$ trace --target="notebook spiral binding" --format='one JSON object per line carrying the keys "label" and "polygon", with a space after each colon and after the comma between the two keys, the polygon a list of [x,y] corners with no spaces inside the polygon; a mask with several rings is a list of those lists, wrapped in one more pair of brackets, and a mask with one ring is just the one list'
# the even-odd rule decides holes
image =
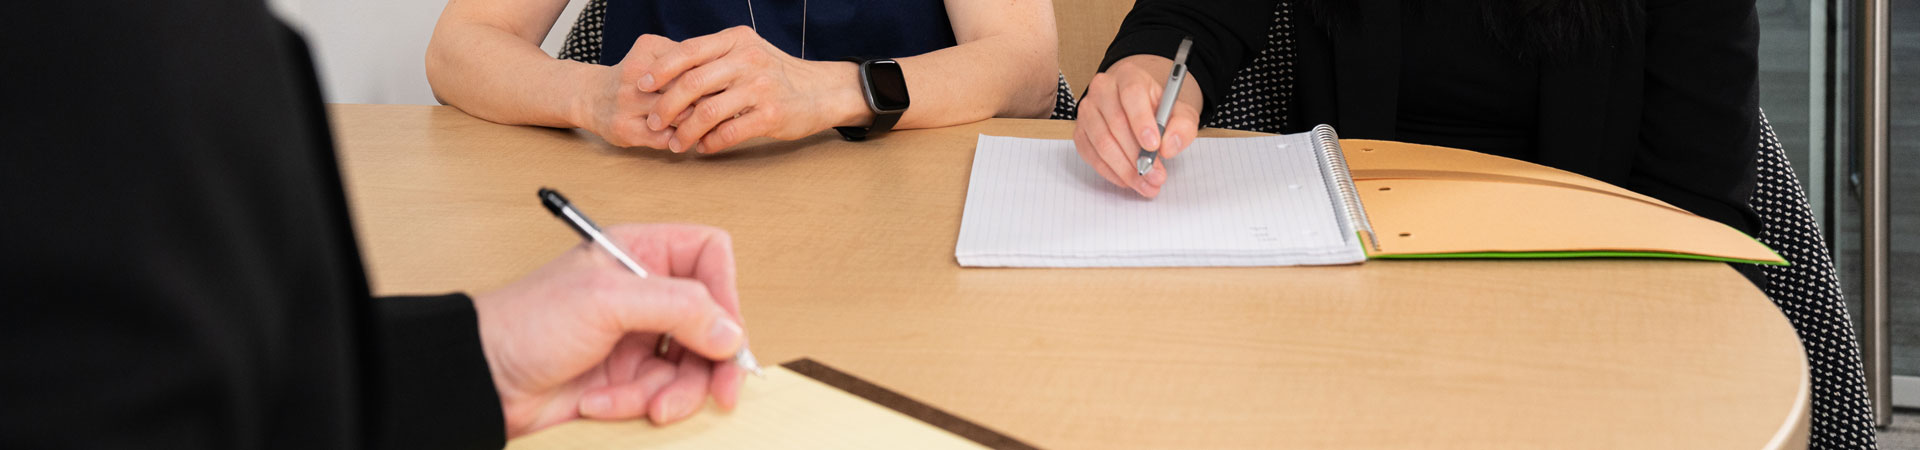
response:
{"label": "notebook spiral binding", "polygon": [[1366,234],[1367,240],[1376,253],[1381,250],[1375,233],[1367,216],[1364,205],[1360,201],[1336,133],[1330,125],[1321,124],[1314,127],[1311,132],[1317,147],[1323,173],[1331,191],[1337,194],[1335,207],[1346,212],[1349,232],[1356,226]]}

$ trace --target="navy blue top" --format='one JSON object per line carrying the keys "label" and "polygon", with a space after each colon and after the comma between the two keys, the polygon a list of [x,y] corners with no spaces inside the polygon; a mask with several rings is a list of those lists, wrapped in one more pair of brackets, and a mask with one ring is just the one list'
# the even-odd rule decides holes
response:
{"label": "navy blue top", "polygon": [[750,25],[757,20],[758,35],[790,55],[802,56],[803,4],[805,8],[805,59],[821,61],[839,60],[849,57],[909,57],[957,45],[943,0],[823,0],[816,6],[808,0],[610,0],[603,25],[601,65],[614,65],[623,59],[639,36],[646,34],[661,35],[676,41],[712,34],[733,26]]}

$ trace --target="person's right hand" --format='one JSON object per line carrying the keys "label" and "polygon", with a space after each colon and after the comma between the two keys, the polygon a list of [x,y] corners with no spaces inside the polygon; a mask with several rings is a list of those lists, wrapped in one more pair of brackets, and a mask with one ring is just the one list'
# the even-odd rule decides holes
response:
{"label": "person's right hand", "polygon": [[[510,438],[578,418],[620,420],[644,417],[661,424],[682,420],[701,409],[710,395],[723,409],[731,409],[736,403],[743,369],[730,359],[745,345],[730,237],[720,229],[691,225],[622,225],[605,228],[605,235],[651,273],[649,279],[636,276],[599,247],[584,241],[538,270],[498,290],[473,297],[483,351],[499,396]],[[654,354],[657,341],[669,331],[676,346],[665,355]]]}
{"label": "person's right hand", "polygon": [[660,94],[639,89],[638,82],[661,54],[678,44],[662,36],[648,34],[638,38],[632,48],[619,64],[603,69],[599,81],[582,86],[581,102],[577,104],[574,122],[577,126],[592,132],[611,144],[622,147],[645,147],[666,149],[675,129],[653,130],[646,125],[647,116],[654,108]]}
{"label": "person's right hand", "polygon": [[[1118,61],[1090,81],[1087,92],[1080,101],[1074,136],[1075,147],[1082,159],[1113,184],[1130,189],[1149,199],[1158,195],[1168,176],[1163,164],[1184,150],[1196,138],[1203,95],[1192,75],[1186,77],[1169,119],[1165,136],[1161,135],[1154,117],[1173,63],[1169,58],[1151,55],[1134,55]],[[1141,149],[1161,151],[1153,167],[1145,176],[1138,175],[1135,163]]]}

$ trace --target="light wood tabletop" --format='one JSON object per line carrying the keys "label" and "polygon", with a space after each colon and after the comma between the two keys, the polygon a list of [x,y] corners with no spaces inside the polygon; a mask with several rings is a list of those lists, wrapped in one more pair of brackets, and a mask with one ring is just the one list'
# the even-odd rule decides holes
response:
{"label": "light wood tabletop", "polygon": [[[962,269],[953,256],[977,134],[1066,138],[1071,122],[999,119],[943,129],[896,132],[868,142],[843,142],[830,132],[795,142],[766,142],[718,155],[697,156],[611,146],[583,131],[496,125],[441,106],[333,105],[332,119],[360,242],[377,294],[483,292],[527,273],[578,242],[578,237],[537,205],[537,187],[557,187],[602,225],[629,222],[691,222],[725,227],[735,240],[743,308],[754,349],[764,363],[809,357],[1044,448],[1438,447],[1443,448],[1804,448],[1808,419],[1808,377],[1801,346],[1784,316],[1763,294],[1724,263],[1627,259],[1378,261],[1334,267],[1127,269]],[[1207,129],[1205,137],[1245,134]]]}

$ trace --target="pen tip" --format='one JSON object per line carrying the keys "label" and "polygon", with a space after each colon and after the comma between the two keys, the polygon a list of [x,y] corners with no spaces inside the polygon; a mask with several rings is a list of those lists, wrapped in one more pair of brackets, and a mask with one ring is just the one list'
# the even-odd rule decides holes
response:
{"label": "pen tip", "polygon": [[735,359],[736,364],[756,376],[761,378],[765,377],[762,367],[758,364],[757,360],[749,350],[743,347],[736,356]]}

